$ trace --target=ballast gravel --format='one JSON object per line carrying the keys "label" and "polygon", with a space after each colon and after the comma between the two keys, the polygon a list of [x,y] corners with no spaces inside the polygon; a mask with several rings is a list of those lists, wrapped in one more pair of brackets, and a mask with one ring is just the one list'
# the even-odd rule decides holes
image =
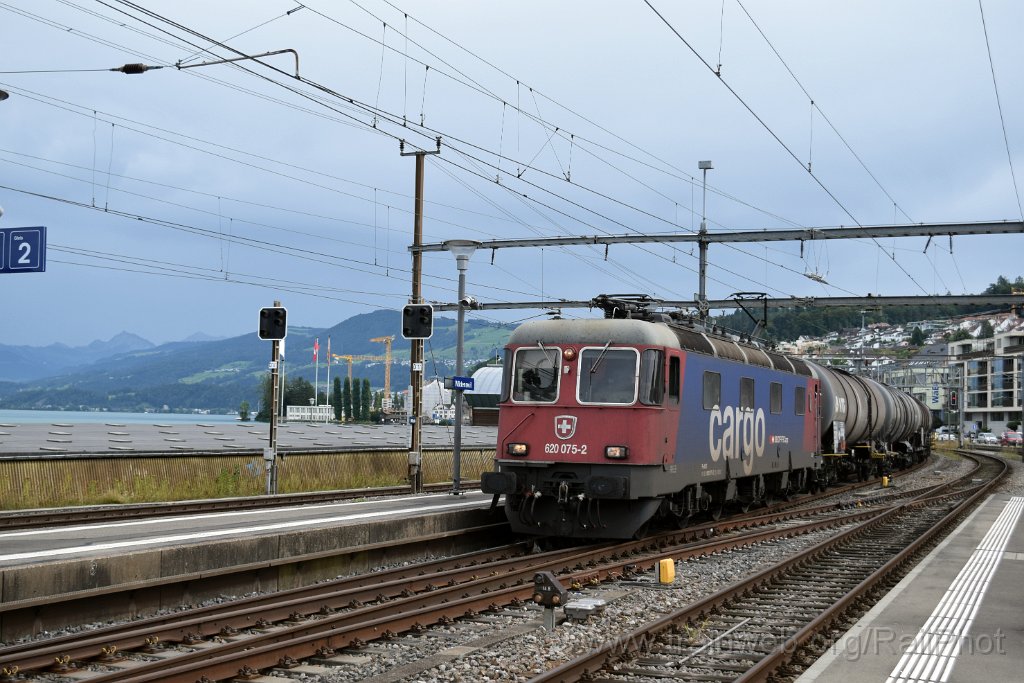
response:
{"label": "ballast gravel", "polygon": [[[833,529],[676,564],[675,584],[660,587],[650,576],[601,586],[572,596],[606,599],[605,610],[580,622],[562,620],[562,610],[558,610],[559,624],[551,633],[543,628],[540,609],[532,605],[508,608],[444,626],[433,627],[421,634],[405,634],[392,641],[376,641],[359,650],[345,651],[333,662],[322,662],[317,672],[276,670],[273,674],[311,683],[336,683],[367,680],[412,683],[499,681],[526,681],[611,640],[628,636],[634,629],[691,603],[838,533]],[[947,481],[967,471],[973,464],[964,458],[940,455],[934,464],[897,480],[894,487],[910,490]],[[997,492],[1024,496],[1024,467],[1017,453],[1003,453],[1012,470]],[[855,502],[863,496],[848,494],[835,498],[841,502]],[[95,623],[61,632],[84,631],[104,625]],[[58,676],[51,680],[68,680]]]}

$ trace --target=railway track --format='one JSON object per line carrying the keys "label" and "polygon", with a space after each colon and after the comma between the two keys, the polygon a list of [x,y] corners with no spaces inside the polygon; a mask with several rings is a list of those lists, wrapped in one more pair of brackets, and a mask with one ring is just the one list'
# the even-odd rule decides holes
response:
{"label": "railway track", "polygon": [[956,481],[898,504],[831,538],[710,596],[613,640],[577,659],[549,671],[534,681],[571,681],[575,680],[626,681],[669,679],[681,681],[764,681],[795,676],[809,652],[826,648],[828,642],[824,635],[850,611],[863,611],[872,594],[883,595],[916,561],[916,556],[962,516],[1003,477],[1008,468],[1004,461],[979,454],[980,467]]}
{"label": "railway track", "polygon": [[643,540],[527,555],[523,546],[510,546],[450,560],[355,577],[282,594],[275,594],[141,622],[50,642],[30,643],[0,650],[0,678],[40,674],[53,669],[75,672],[76,680],[120,681],[219,680],[309,658],[327,661],[339,650],[357,648],[364,642],[403,633],[529,601],[533,591],[533,577],[539,570],[557,573],[565,584],[580,588],[630,576],[648,569],[664,556],[686,559],[748,546],[775,538],[840,527],[877,516],[881,510],[833,504],[797,511],[779,511],[745,516],[658,535]]}

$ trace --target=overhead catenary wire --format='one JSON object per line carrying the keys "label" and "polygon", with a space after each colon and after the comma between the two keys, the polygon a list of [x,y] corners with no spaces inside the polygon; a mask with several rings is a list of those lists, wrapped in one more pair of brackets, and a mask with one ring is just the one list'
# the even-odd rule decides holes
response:
{"label": "overhead catenary wire", "polygon": [[987,27],[982,0],[978,0],[979,10],[985,40],[986,50],[997,106],[1011,177],[1014,193],[1017,203],[1019,215],[1024,219],[1024,213],[1012,155],[1009,143],[1002,103],[998,86]]}
{"label": "overhead catenary wire", "polygon": [[[346,98],[343,96],[337,94],[339,93],[332,93],[334,94],[349,102],[354,103],[354,100],[350,98]],[[328,89],[318,85],[319,84],[312,84],[316,87],[325,91],[327,91],[334,92],[329,89]],[[162,17],[158,14],[152,12],[148,12],[148,14],[150,14],[156,17],[158,17],[167,22],[167,20]],[[214,44],[218,44],[217,41],[211,41],[213,40],[207,37],[204,37],[205,40]],[[120,4],[125,4],[129,6],[138,6],[133,3],[123,2]],[[402,125],[406,125],[406,118],[403,117]],[[275,71],[281,71],[268,66],[269,65],[263,65],[274,70]],[[197,35],[201,35],[196,32],[188,30],[189,32]],[[187,29],[183,27],[179,27],[186,31]],[[249,71],[249,73],[253,73],[249,70],[245,70],[245,71]],[[236,49],[234,52],[239,53]],[[107,3],[100,3],[103,4],[109,4]],[[173,23],[168,22],[169,23],[173,25]],[[233,65],[237,67],[239,66],[237,65]],[[147,25],[150,26],[154,26],[152,25]],[[177,25],[175,26],[179,26],[181,25]],[[259,63],[263,63],[262,61]]]}
{"label": "overhead catenary wire", "polygon": [[[808,99],[810,103],[812,118],[812,143],[813,141],[813,112],[817,111],[850,153],[868,175],[905,218],[912,223],[916,221],[905,211],[882,184],[856,151],[836,127],[826,113],[822,110],[756,21],[740,0],[736,0],[736,2],[797,85]],[[808,167],[811,163],[809,153]]]}
{"label": "overhead catenary wire", "polygon": [[[114,0],[119,3],[190,34],[196,36],[205,41],[215,43],[220,47],[240,56],[247,57],[244,53],[216,41],[211,38],[191,29],[127,0]],[[326,86],[295,75],[294,79],[311,86],[322,92],[339,98],[368,111],[368,105],[358,102],[350,97],[346,97]],[[309,97],[309,95],[286,83],[282,83],[256,73],[248,68],[233,62],[232,65],[258,77],[281,86],[300,96]],[[287,76],[291,79],[291,75],[253,56],[252,60],[279,74]],[[401,126],[404,128],[409,126],[407,117],[403,115]],[[167,31],[154,26],[148,22],[142,22],[152,27],[165,32]],[[390,136],[399,139],[396,133],[385,133]],[[103,4],[109,6],[108,3],[98,0]],[[119,9],[128,16],[132,15]]]}
{"label": "overhead catenary wire", "polygon": [[[551,135],[560,135],[572,146],[583,148],[587,144],[635,163],[688,182],[697,182],[693,176],[608,130],[587,117],[545,95],[531,86],[522,83],[515,77],[425,24],[385,0],[386,3],[402,13],[404,19],[409,18],[458,49],[470,55],[510,79],[516,80],[517,98],[522,86],[529,90],[534,101],[539,96],[604,133],[657,161],[662,167],[658,167],[601,144],[578,133],[568,131],[563,127],[546,121],[539,113],[535,115],[523,109],[518,102],[514,106],[435,54],[417,41],[409,40],[416,46],[450,68],[468,81],[457,79],[443,70],[434,69],[439,73],[498,101],[505,107],[510,105],[521,115],[527,117],[551,131]],[[730,201],[734,201],[775,219],[796,225],[796,223],[764,209],[745,202],[737,197],[723,192],[721,196]],[[374,41],[375,39],[332,17],[321,11],[311,8],[312,12],[328,21],[353,32],[368,40]],[[357,2],[351,3],[376,19],[386,24],[379,16],[370,12]],[[652,187],[627,174],[624,174],[653,192],[660,193]],[[591,156],[614,168],[612,164],[590,151]],[[497,158],[513,160],[499,151]],[[429,65],[407,55],[403,55],[424,65]],[[718,192],[716,188],[709,186],[709,191]],[[446,140],[452,140],[451,135],[446,135]],[[519,129],[517,124],[517,149]],[[662,194],[668,200],[675,201]]]}
{"label": "overhead catenary wire", "polygon": [[[217,231],[179,222],[131,212],[113,209],[108,210],[69,198],[31,191],[21,188],[0,184],[0,188],[33,197],[100,212],[106,215],[116,216],[213,239],[228,239],[234,243],[279,255],[284,254],[301,258],[307,261],[342,267],[361,273],[394,280],[404,284],[408,279],[400,279],[379,270],[372,270],[373,263],[275,242],[236,235],[231,235],[226,238]],[[488,286],[488,288],[512,294],[526,295],[529,293],[496,286]],[[426,276],[439,282],[453,282],[454,278],[439,276]],[[370,266],[370,271],[357,266]],[[404,269],[405,275],[410,272]]]}
{"label": "overhead catenary wire", "polygon": [[[769,134],[802,168],[806,168],[801,160],[779,136],[749,104],[731,86],[720,74],[716,74],[719,81],[733,96]],[[651,4],[650,0],[643,1],[669,29],[698,59],[708,70],[714,73],[714,69],[706,60],[658,10]],[[860,226],[862,225],[840,199],[835,195],[813,171],[807,170],[808,174],[814,181],[850,219]],[[893,262],[923,293],[928,294],[927,290],[909,273],[903,265],[893,258]]]}

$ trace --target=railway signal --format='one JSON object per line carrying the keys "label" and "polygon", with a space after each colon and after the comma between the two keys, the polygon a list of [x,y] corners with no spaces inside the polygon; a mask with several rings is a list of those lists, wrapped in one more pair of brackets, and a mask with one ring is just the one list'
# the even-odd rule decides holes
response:
{"label": "railway signal", "polygon": [[954,390],[950,392],[949,401],[949,406],[953,409],[957,408],[958,402],[958,392]]}
{"label": "railway signal", "polygon": [[281,340],[285,338],[287,333],[286,317],[287,313],[286,309],[282,307],[265,307],[260,310],[258,332],[259,338],[265,340]]}
{"label": "railway signal", "polygon": [[403,307],[402,336],[406,339],[428,339],[432,336],[433,318],[433,306],[426,304],[410,304]]}

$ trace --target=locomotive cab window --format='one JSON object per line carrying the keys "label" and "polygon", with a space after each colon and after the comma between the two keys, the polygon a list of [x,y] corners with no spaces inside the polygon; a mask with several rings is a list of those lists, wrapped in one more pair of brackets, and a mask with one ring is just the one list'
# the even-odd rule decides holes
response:
{"label": "locomotive cab window", "polygon": [[770,385],[770,412],[773,414],[782,414],[782,404],[783,388],[781,383],[773,382]]}
{"label": "locomotive cab window", "polygon": [[594,347],[583,349],[579,357],[579,367],[578,402],[585,404],[631,404],[636,400],[639,356],[637,350],[624,348],[614,349],[607,345],[603,347]]}
{"label": "locomotive cab window", "polygon": [[795,414],[798,415],[804,415],[806,411],[805,407],[806,403],[806,391],[805,387],[796,387],[794,392]]}
{"label": "locomotive cab window", "polygon": [[656,349],[646,349],[641,356],[639,395],[640,402],[647,405],[661,405],[664,397],[664,352]]}
{"label": "locomotive cab window", "polygon": [[705,371],[703,377],[703,408],[706,410],[711,410],[720,406],[721,400],[721,375],[715,372]]}
{"label": "locomotive cab window", "polygon": [[740,377],[740,408],[744,410],[753,410],[754,406],[754,378]]}
{"label": "locomotive cab window", "polygon": [[680,399],[680,359],[677,355],[669,358],[668,396],[671,403],[678,404]]}
{"label": "locomotive cab window", "polygon": [[522,402],[553,402],[557,399],[561,353],[559,348],[538,346],[516,349],[512,371],[512,383],[511,392],[513,401]]}

